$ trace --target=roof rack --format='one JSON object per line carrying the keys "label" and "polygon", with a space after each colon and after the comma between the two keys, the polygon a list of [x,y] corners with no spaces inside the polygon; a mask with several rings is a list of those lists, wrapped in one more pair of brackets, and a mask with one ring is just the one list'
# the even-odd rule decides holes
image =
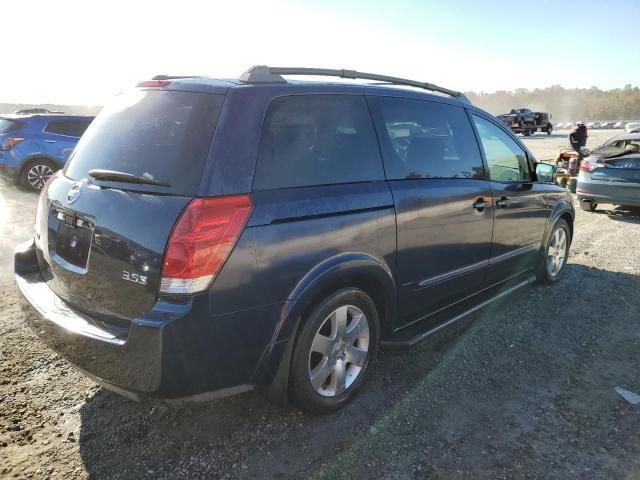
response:
{"label": "roof rack", "polygon": [[192,75],[180,76],[176,76],[161,74],[152,77],[152,80],[174,80],[190,78],[198,78],[200,77]]}
{"label": "roof rack", "polygon": [[321,76],[329,76],[350,79],[358,79],[375,80],[378,84],[401,85],[410,86],[445,94],[469,102],[463,93],[438,86],[434,84],[389,76],[376,74],[359,72],[354,70],[334,69],[308,68],[270,67],[263,65],[258,65],[250,68],[240,76],[239,80],[248,83],[286,83],[286,80],[280,75],[298,75]]}

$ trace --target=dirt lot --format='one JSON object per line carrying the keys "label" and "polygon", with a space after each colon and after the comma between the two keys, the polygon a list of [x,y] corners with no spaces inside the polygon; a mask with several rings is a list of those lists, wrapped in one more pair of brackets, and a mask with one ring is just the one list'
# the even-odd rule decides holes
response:
{"label": "dirt lot", "polygon": [[[640,212],[611,208],[588,214],[578,210],[570,261],[564,280],[555,287],[530,287],[412,350],[381,353],[366,391],[344,410],[329,417],[305,416],[295,409],[282,410],[267,403],[259,391],[209,404],[163,412],[154,404],[137,404],[97,387],[45,347],[23,325],[10,275],[10,246],[30,234],[35,197],[0,182],[0,478],[273,478],[317,476],[323,478],[640,478],[640,405],[630,405],[613,391],[617,385],[640,394]],[[540,135],[526,141],[539,158],[546,158],[565,137]]]}

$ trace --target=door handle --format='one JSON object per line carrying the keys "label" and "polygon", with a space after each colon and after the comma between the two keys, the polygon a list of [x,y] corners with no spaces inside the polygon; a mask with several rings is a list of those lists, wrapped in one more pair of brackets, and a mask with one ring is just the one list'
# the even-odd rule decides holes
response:
{"label": "door handle", "polygon": [[490,203],[486,202],[484,198],[480,197],[473,203],[473,208],[481,212],[486,208],[489,204]]}
{"label": "door handle", "polygon": [[54,140],[43,140],[47,143],[56,143],[56,141]]}
{"label": "door handle", "polygon": [[496,201],[496,205],[500,207],[507,207],[510,203],[510,201],[508,197],[504,196],[498,200]]}

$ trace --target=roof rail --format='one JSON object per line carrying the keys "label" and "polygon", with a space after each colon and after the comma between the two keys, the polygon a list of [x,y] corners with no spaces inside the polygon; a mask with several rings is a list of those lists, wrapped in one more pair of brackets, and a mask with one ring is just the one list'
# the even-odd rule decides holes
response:
{"label": "roof rail", "polygon": [[298,75],[321,76],[329,76],[350,79],[359,79],[374,80],[380,84],[401,85],[410,86],[441,93],[469,102],[463,93],[438,86],[434,84],[389,76],[376,74],[359,72],[354,70],[334,69],[308,68],[270,67],[263,65],[259,65],[250,68],[240,76],[240,80],[247,83],[287,83],[281,75]]}
{"label": "roof rail", "polygon": [[167,75],[163,74],[159,74],[152,77],[152,80],[173,80],[189,78],[198,78],[200,77],[194,75],[178,76]]}

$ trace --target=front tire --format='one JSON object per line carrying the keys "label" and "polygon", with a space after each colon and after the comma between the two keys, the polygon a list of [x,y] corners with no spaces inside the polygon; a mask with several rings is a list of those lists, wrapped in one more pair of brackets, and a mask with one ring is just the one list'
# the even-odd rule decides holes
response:
{"label": "front tire", "polygon": [[379,341],[379,316],[374,303],[364,291],[356,288],[345,288],[331,295],[318,304],[303,320],[294,350],[291,371],[291,385],[293,397],[301,409],[314,414],[327,414],[338,410],[351,401],[358,390],[365,381],[370,365],[376,354]]}
{"label": "front tire", "polygon": [[23,167],[20,177],[20,183],[27,189],[37,192],[41,190],[44,185],[55,172],[58,168],[55,163],[47,159],[32,159]]}
{"label": "front tire", "polygon": [[563,219],[559,219],[554,226],[547,241],[542,258],[537,270],[537,279],[540,283],[549,284],[557,282],[564,271],[567,261],[571,241],[569,224]]}

